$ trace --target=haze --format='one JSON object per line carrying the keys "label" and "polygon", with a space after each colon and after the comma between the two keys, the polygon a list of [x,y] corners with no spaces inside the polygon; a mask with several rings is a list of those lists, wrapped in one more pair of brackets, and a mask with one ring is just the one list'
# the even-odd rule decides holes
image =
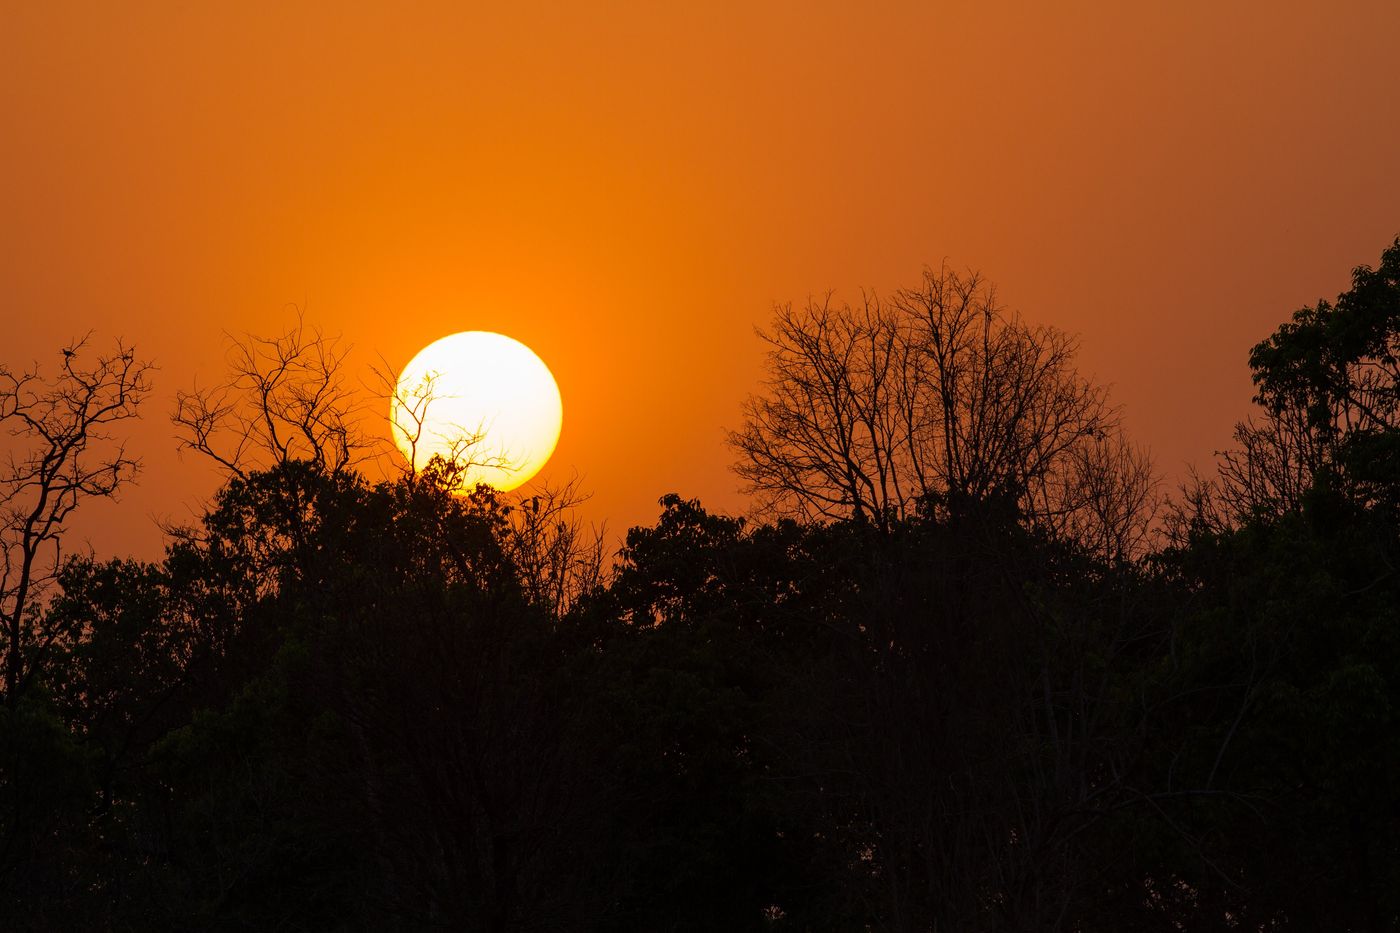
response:
{"label": "haze", "polygon": [[436,337],[470,328],[503,332],[531,346],[557,375],[569,415],[546,479],[582,474],[593,516],[620,528],[654,518],[657,496],[674,489],[731,512],[745,509],[722,437],[760,377],[761,346],[752,334],[774,304],[834,290],[849,298],[915,283],[924,264],[980,268],[1009,308],[1082,335],[1082,368],[1113,386],[1133,437],[1149,445],[1169,478],[1223,446],[1251,398],[1245,354],[1295,308],[1344,289],[1350,271],[1400,234],[1400,89],[1393,55],[1400,5],[1180,3],[1152,10],[1117,4],[711,4],[679,9],[622,4],[572,11],[539,4],[517,12],[426,2],[395,12],[331,4],[213,10],[203,5],[9,5],[0,18],[0,280],[5,288],[0,360],[55,362],[60,345],[92,328],[102,342],[121,335],[158,363],[157,389],[132,440],[147,469],[120,504],[94,503],[82,528],[100,552],[154,553],[161,539],[151,516],[182,515],[216,485],[203,464],[177,457],[167,416],[175,390],[222,377],[225,332],[274,333],[292,321],[289,304],[354,345],[360,364],[381,353],[397,367]]}

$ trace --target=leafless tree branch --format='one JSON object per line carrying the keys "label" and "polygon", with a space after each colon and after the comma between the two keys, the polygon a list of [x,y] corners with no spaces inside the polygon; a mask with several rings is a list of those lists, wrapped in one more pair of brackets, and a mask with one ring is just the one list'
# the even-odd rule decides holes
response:
{"label": "leafless tree branch", "polygon": [[141,464],[109,430],[110,426],[137,416],[140,404],[150,390],[152,365],[136,357],[134,349],[118,341],[111,354],[92,353],[87,336],[62,348],[59,372],[45,379],[38,364],[19,372],[0,363],[0,420],[12,438],[0,474],[0,622],[4,633],[6,702],[15,702],[58,633],[45,630],[40,607],[55,581],[63,560],[62,540],[67,520],[87,498],[115,498],[123,485],[135,476]]}
{"label": "leafless tree branch", "polygon": [[178,392],[172,417],[182,450],[192,450],[211,459],[231,475],[245,477],[250,470],[267,468],[294,460],[308,460],[332,474],[354,467],[371,453],[374,443],[364,430],[365,407],[357,392],[347,384],[345,361],[350,348],[307,323],[299,312],[296,324],[277,337],[229,336],[229,378],[213,387]]}
{"label": "leafless tree branch", "polygon": [[1074,368],[1075,340],[1054,328],[1031,326],[997,306],[994,290],[975,273],[961,275],[945,267],[926,271],[920,287],[898,291],[888,303],[868,295],[859,306],[835,305],[830,296],[800,308],[779,306],[770,329],[758,332],[768,346],[766,390],[746,401],[744,426],[728,436],[739,458],[735,468],[763,511],[809,519],[852,518],[882,526],[921,507],[959,508],[961,503],[995,500],[1013,502],[1024,520],[1075,540],[1109,558],[1122,559],[1141,550],[1156,506],[1156,482],[1147,453],[1123,440],[1118,412],[1108,403],[1106,391],[1081,377]]}

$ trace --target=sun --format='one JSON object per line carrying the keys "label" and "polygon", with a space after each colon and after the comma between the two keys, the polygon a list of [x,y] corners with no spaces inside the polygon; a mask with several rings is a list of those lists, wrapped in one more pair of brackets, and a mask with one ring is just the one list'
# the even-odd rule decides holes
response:
{"label": "sun", "polygon": [[545,465],[555,449],[562,426],[562,402],[558,386],[544,362],[525,345],[509,337],[488,331],[468,331],[444,337],[423,348],[401,372],[390,408],[391,429],[396,446],[421,471],[436,454],[465,466],[464,489],[484,483],[504,492],[528,482]]}

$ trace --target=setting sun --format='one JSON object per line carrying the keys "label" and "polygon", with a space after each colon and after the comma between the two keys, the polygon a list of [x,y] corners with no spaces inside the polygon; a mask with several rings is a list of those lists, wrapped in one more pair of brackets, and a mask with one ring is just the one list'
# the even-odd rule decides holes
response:
{"label": "setting sun", "polygon": [[400,374],[390,413],[394,440],[399,450],[421,470],[436,454],[466,466],[466,488],[484,483],[506,492],[527,482],[543,467],[555,449],[562,427],[562,404],[558,386],[544,362],[524,344],[498,333],[472,330],[439,339],[419,352]]}

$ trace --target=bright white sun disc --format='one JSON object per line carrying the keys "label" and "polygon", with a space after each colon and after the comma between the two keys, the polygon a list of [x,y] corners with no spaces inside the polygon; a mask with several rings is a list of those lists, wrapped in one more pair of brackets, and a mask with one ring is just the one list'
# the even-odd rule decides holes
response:
{"label": "bright white sun disc", "polygon": [[503,335],[485,331],[468,331],[441,338],[420,351],[401,372],[391,407],[391,428],[396,446],[421,471],[435,454],[464,465],[467,490],[482,482],[505,492],[530,480],[548,460],[556,446],[562,426],[562,402],[556,381],[542,360],[524,344]]}

